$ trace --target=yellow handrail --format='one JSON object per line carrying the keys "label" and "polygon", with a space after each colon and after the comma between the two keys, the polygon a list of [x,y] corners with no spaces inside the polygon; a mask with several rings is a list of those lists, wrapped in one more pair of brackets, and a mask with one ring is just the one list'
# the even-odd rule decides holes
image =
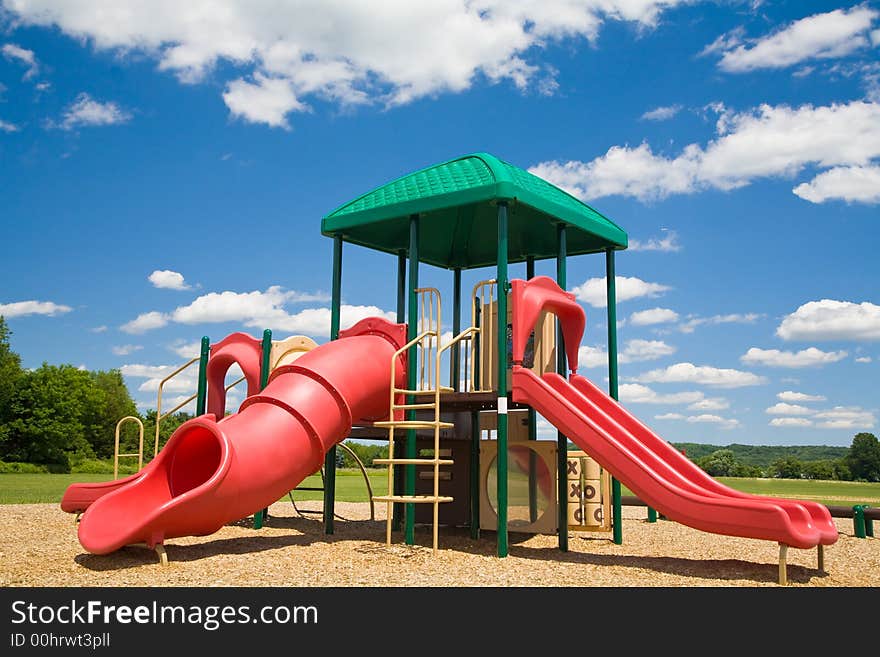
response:
{"label": "yellow handrail", "polygon": [[[118,466],[120,457],[138,457],[138,472],[143,468],[143,455],[144,425],[140,418],[133,416],[127,416],[120,419],[116,425],[115,432],[114,463],[114,480],[118,479]],[[132,453],[120,454],[119,450],[120,446],[120,434],[121,426],[127,421],[135,421],[139,427],[139,447],[137,453]]]}
{"label": "yellow handrail", "polygon": [[160,431],[160,423],[163,418],[177,410],[194,399],[198,395],[194,395],[171,411],[163,415],[161,411],[162,397],[163,388],[166,382],[173,378],[195,363],[199,362],[200,357],[195,357],[180,367],[160,381],[157,392],[157,404],[155,430],[154,453],[153,458],[157,455],[159,447]]}
{"label": "yellow handrail", "polygon": [[[484,340],[486,323],[491,321],[491,317],[496,305],[493,297],[497,283],[495,279],[489,279],[476,283],[471,294],[472,306],[472,318],[471,327],[476,329],[474,337],[471,339],[469,352],[471,364],[470,392],[476,392],[491,391],[491,372],[487,373],[488,368],[480,366],[478,378],[477,373],[476,335],[480,336],[480,361],[489,363],[493,361],[496,340]],[[479,324],[477,320],[477,304],[473,301],[479,298],[480,318]],[[502,322],[499,318],[497,325],[502,327]]]}

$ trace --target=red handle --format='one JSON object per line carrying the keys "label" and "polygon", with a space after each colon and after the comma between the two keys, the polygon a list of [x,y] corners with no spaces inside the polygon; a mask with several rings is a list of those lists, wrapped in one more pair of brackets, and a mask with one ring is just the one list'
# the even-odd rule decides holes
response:
{"label": "red handle", "polygon": [[542,311],[547,310],[553,312],[560,321],[565,351],[570,370],[576,372],[578,365],[578,350],[584,331],[586,320],[584,309],[577,302],[574,295],[561,289],[554,280],[546,276],[539,276],[528,280],[516,279],[512,280],[513,323],[513,360],[515,364],[522,365],[526,343]]}

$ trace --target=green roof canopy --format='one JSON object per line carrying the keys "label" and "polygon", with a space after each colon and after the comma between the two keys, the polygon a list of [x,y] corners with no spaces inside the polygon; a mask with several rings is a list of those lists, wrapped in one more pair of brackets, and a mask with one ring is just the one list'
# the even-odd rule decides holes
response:
{"label": "green roof canopy", "polygon": [[497,203],[506,200],[509,205],[509,262],[555,257],[557,246],[556,224],[566,224],[568,255],[600,252],[608,248],[623,249],[627,248],[627,234],[610,220],[586,204],[544,180],[486,153],[476,153],[435,165],[404,176],[345,204],[322,219],[322,234],[329,236],[340,234],[344,241],[391,253],[399,253],[408,249],[410,215],[420,216],[419,260],[440,267],[466,269],[496,265]]}

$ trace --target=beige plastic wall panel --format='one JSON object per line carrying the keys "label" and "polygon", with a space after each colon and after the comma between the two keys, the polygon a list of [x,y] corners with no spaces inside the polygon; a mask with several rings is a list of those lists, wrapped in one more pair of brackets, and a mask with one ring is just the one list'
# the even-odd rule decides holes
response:
{"label": "beige plastic wall panel", "polygon": [[[557,525],[556,480],[556,441],[529,441],[517,447],[526,447],[535,453],[546,469],[552,494],[547,499],[547,505],[537,519],[533,522],[518,520],[512,517],[513,506],[527,508],[528,505],[509,505],[508,530],[527,533],[552,534],[556,532]],[[497,530],[497,514],[491,503],[487,483],[489,473],[497,455],[497,441],[481,441],[480,446],[480,528],[487,530]]]}
{"label": "beige plastic wall panel", "polygon": [[[481,316],[482,327],[480,356],[481,376],[484,389],[497,390],[497,305],[493,303],[490,308],[488,304],[483,306]],[[552,314],[542,312],[534,329],[533,360],[532,371],[539,375],[556,371],[556,341],[555,318]],[[509,300],[508,307],[508,324],[512,324],[512,305]],[[511,375],[509,371],[508,376],[508,389],[511,385]],[[486,317],[491,320],[486,323]]]}
{"label": "beige plastic wall panel", "polygon": [[277,341],[273,341],[272,349],[270,355],[271,371],[283,365],[287,365],[292,363],[304,354],[319,346],[314,340],[305,336],[292,336],[283,340]]}
{"label": "beige plastic wall panel", "polygon": [[[528,410],[513,410],[508,412],[508,442],[528,441],[529,437]],[[491,431],[493,432],[497,430],[497,413],[493,411],[480,413],[480,427],[481,431]]]}

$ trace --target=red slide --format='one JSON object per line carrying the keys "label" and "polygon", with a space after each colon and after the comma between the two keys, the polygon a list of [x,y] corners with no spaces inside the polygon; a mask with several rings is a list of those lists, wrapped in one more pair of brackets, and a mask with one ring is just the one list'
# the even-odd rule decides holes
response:
{"label": "red slide", "polygon": [[[726,487],[713,479],[585,378],[576,374],[578,363],[578,348],[585,324],[585,313],[572,294],[564,291],[548,276],[511,281],[513,306],[513,352],[512,397],[514,401],[529,404],[644,501],[671,519],[700,530],[722,534],[770,540],[798,548],[808,548],[836,543],[838,534],[827,508],[820,504],[744,494]],[[522,366],[526,341],[541,311],[553,311],[560,323],[571,373],[571,382],[552,372],[539,376]]]}
{"label": "red slide", "polygon": [[[141,541],[152,547],[174,537],[211,534],[230,522],[247,516],[273,503],[319,468],[328,449],[347,436],[353,423],[387,418],[392,373],[391,362],[394,352],[406,342],[406,326],[371,317],[340,333],[340,339],[315,348],[292,364],[275,369],[268,385],[259,394],[248,396],[237,413],[217,421],[212,413],[197,417],[179,426],[157,457],[137,475],[110,484],[107,494],[88,496],[82,485],[74,485],[66,496],[68,510],[77,489],[89,500],[77,532],[82,546],[91,553],[104,554]],[[400,387],[404,382],[405,362],[397,361],[394,375]]]}
{"label": "red slide", "polygon": [[[672,520],[707,532],[770,540],[800,548],[810,548],[820,544],[833,544],[837,539],[837,532],[826,507],[817,504],[746,495],[721,485],[641,424],[622,407],[581,376],[573,375],[571,383],[557,374],[545,374],[542,378],[521,366],[514,366],[512,381],[512,400],[529,404],[644,501]],[[595,402],[601,396],[607,398],[600,405]]]}

